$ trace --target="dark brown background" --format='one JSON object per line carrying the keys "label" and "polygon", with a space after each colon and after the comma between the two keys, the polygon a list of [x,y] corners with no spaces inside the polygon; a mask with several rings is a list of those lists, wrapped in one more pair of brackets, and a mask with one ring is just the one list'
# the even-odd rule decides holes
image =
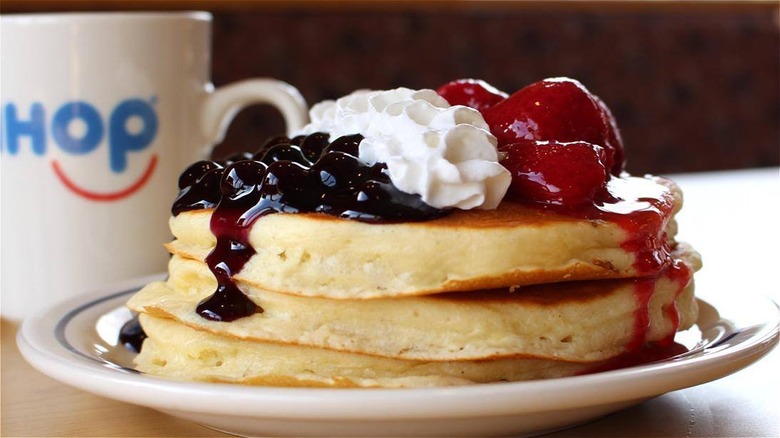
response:
{"label": "dark brown background", "polygon": [[[436,87],[454,78],[479,77],[510,93],[533,81],[552,76],[576,77],[609,104],[617,118],[627,147],[628,170],[633,173],[667,173],[780,165],[780,13],[776,2],[629,2],[420,2],[171,2],[24,2],[4,0],[0,5],[1,12],[128,9],[206,9],[214,14],[213,80],[216,86],[254,76],[276,77],[297,86],[310,104],[326,98],[336,98],[357,88]],[[265,138],[282,130],[281,117],[268,107],[255,106],[242,111],[231,126],[225,142],[216,149],[215,155],[257,148]]]}

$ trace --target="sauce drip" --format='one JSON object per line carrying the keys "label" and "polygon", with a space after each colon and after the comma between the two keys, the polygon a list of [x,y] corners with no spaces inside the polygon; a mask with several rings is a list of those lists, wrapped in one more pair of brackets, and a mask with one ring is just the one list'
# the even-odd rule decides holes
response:
{"label": "sauce drip", "polygon": [[671,190],[659,182],[658,178],[633,178],[610,178],[607,182],[605,188],[593,202],[574,206],[547,204],[542,204],[532,201],[517,200],[533,207],[571,217],[615,223],[626,232],[626,238],[620,247],[635,256],[633,266],[637,272],[637,277],[647,277],[656,276],[672,263],[672,259],[665,228],[671,217],[675,206],[674,196]]}
{"label": "sauce drip", "polygon": [[665,227],[670,219],[675,205],[673,195],[669,189],[652,179],[642,178],[633,178],[629,180],[618,178],[611,178],[607,187],[614,201],[597,203],[592,211],[587,214],[588,218],[607,220],[618,224],[626,233],[628,237],[621,245],[622,249],[635,255],[634,267],[639,277],[655,276],[672,263]]}
{"label": "sauce drip", "polygon": [[680,315],[676,300],[692,280],[693,273],[687,265],[679,260],[675,260],[670,267],[668,273],[669,277],[677,284],[677,289],[673,301],[662,309],[666,316],[671,321],[672,329],[666,339],[659,342],[662,346],[674,343],[674,337],[680,325]]}
{"label": "sauce drip", "polygon": [[[626,346],[627,351],[639,351],[647,341],[648,333],[650,326],[650,308],[649,304],[654,292],[655,282],[659,276],[635,280],[634,295],[637,304],[634,317],[634,329],[632,338]],[[674,260],[664,271],[665,275],[675,283],[676,287],[675,293],[672,301],[661,308],[663,315],[672,323],[668,335],[656,343],[661,347],[673,344],[675,335],[680,326],[680,316],[676,301],[693,276],[690,268],[679,260]]]}
{"label": "sauce drip", "polygon": [[147,336],[140,324],[137,316],[134,316],[133,318],[124,323],[120,330],[118,338],[119,343],[123,345],[128,350],[135,353],[139,353],[141,351],[142,345]]}
{"label": "sauce drip", "polygon": [[[691,279],[690,269],[683,263],[673,259],[665,229],[675,208],[674,197],[670,189],[651,178],[610,178],[606,187],[606,193],[592,204],[574,208],[550,206],[543,207],[568,216],[582,217],[592,220],[602,220],[617,224],[625,231],[627,237],[620,247],[635,256],[633,266],[637,274],[634,283],[634,296],[636,303],[632,336],[626,347],[627,352],[639,352],[646,345],[650,322],[649,305],[653,295],[657,279],[665,275],[677,283],[676,299]],[[671,321],[673,329],[668,337],[660,342],[659,345],[670,345],[679,326],[680,316],[674,301],[663,308],[664,315]]]}
{"label": "sauce drip", "polygon": [[639,351],[645,343],[649,331],[650,323],[649,304],[654,292],[655,286],[655,279],[637,279],[634,285],[634,296],[636,303],[634,314],[634,321],[633,334],[631,339],[626,346],[626,350],[630,352]]}
{"label": "sauce drip", "polygon": [[[635,196],[621,179],[611,186],[611,193],[621,199],[626,205],[614,204],[605,204],[599,207],[602,215],[620,225],[627,233],[628,237],[622,245],[623,249],[635,255],[633,266],[640,278],[635,280],[634,295],[637,304],[635,310],[633,335],[626,347],[628,352],[640,352],[647,340],[650,323],[649,304],[655,290],[655,281],[663,275],[670,277],[677,285],[673,301],[665,306],[662,310],[672,325],[669,335],[657,344],[662,347],[673,343],[680,321],[676,300],[690,280],[692,274],[686,264],[672,258],[665,228],[673,213],[674,201],[672,194],[661,186],[656,185],[657,191],[650,196],[645,193],[640,196]],[[640,180],[650,192],[654,188],[647,183],[655,184],[649,179]]]}

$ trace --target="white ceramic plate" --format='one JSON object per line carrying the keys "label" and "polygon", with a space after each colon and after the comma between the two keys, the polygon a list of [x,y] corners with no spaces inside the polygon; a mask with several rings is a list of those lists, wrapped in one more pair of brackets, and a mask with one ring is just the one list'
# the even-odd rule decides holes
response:
{"label": "white ceramic plate", "polygon": [[175,382],[140,374],[128,368],[133,356],[116,342],[119,329],[132,315],[122,306],[129,295],[153,278],[145,278],[125,287],[97,293],[66,302],[25,321],[18,335],[19,348],[26,359],[40,371],[64,383],[101,396],[149,407],[220,430],[242,435],[387,436],[473,436],[537,434],[582,423],[664,393],[708,382],[730,374],[761,358],[778,342],[778,307],[769,300],[740,296],[739,300],[708,303],[700,301],[701,313],[696,327],[677,339],[691,350],[680,356],[652,364],[582,376],[537,381],[426,389],[327,389],[252,387],[224,384]]}

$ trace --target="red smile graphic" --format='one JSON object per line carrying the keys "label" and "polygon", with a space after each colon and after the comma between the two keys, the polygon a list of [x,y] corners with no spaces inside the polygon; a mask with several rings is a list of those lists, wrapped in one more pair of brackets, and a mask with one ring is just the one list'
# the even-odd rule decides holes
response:
{"label": "red smile graphic", "polygon": [[56,160],[52,160],[51,164],[55,174],[68,189],[79,196],[93,201],[108,202],[119,200],[128,197],[145,185],[148,181],[153,173],[157,163],[157,155],[152,155],[145,171],[137,180],[127,187],[113,192],[103,193],[91,191],[78,186],[65,174],[60,165]]}

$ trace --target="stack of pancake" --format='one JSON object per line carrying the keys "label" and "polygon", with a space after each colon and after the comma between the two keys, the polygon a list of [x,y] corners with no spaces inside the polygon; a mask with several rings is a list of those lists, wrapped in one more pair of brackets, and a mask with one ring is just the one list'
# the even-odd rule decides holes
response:
{"label": "stack of pancake", "polygon": [[276,213],[259,218],[253,225],[248,239],[257,252],[232,279],[263,311],[230,322],[205,320],[195,312],[196,305],[214,292],[217,282],[204,261],[216,242],[209,225],[212,209],[186,211],[170,219],[174,240],[166,246],[172,254],[168,280],[147,285],[127,303],[136,312],[148,337],[135,363],[141,372],[178,379],[286,386],[371,387],[437,386],[561,377],[602,369],[619,357],[650,345],[671,343],[676,331],[691,327],[697,316],[691,273],[701,267],[697,253],[675,240],[675,215],[682,205],[679,188],[667,180],[623,177],[624,183],[648,191],[647,198],[663,191],[675,204],[653,231],[645,229],[642,234],[658,241],[649,246],[671,257],[651,272],[641,267],[628,229],[615,220],[564,215],[505,201],[495,210],[456,211],[431,221],[371,224],[314,213]]}

